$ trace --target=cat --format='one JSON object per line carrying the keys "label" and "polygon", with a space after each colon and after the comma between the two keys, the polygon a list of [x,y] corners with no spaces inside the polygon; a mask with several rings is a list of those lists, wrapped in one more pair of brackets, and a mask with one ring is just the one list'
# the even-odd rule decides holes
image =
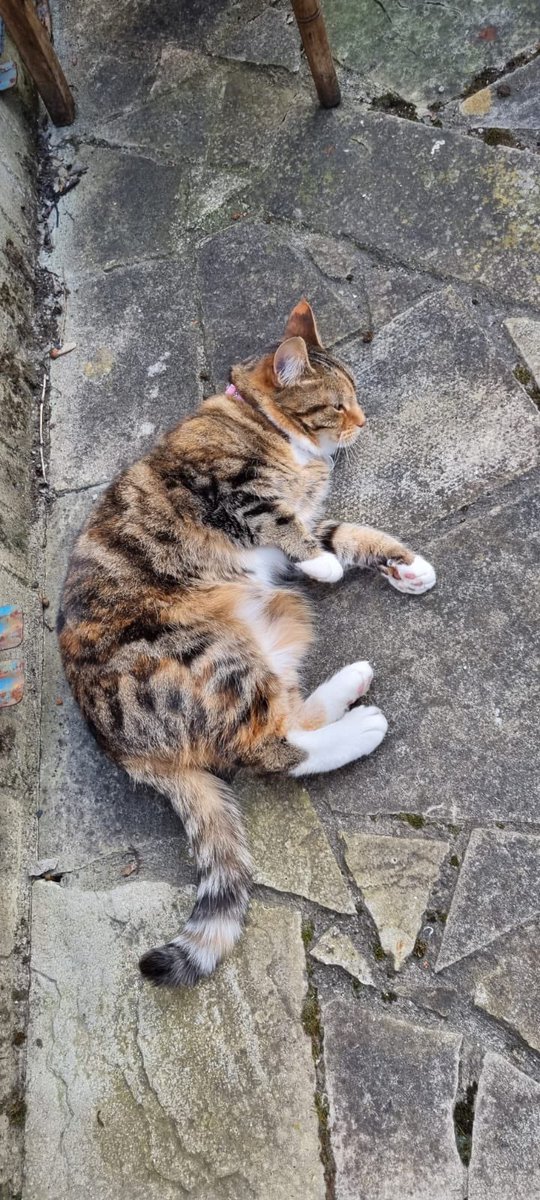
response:
{"label": "cat", "polygon": [[211,973],[240,937],[248,905],[252,873],[241,817],[226,777],[243,767],[298,776],[333,770],[374,751],[386,734],[387,722],[377,706],[351,707],[369,688],[373,672],[366,661],[346,665],[305,700],[299,687],[299,668],[312,639],[309,604],[290,578],[336,583],[347,567],[375,567],[397,591],[419,594],[435,585],[434,568],[394,538],[366,526],[324,520],[322,513],[334,452],[355,442],[365,421],[350,370],[322,346],[312,308],[304,299],[291,311],[282,341],[263,355],[232,367],[227,392],[211,397],[160,440],[146,456],[122,472],[101,496],[77,539],[68,567],[57,624],[63,666],[72,691],[99,745],[136,780],[165,793],[183,823],[195,857],[198,879],[196,903],[185,927],[172,942],[144,953],[139,968],[154,984],[191,985]]}

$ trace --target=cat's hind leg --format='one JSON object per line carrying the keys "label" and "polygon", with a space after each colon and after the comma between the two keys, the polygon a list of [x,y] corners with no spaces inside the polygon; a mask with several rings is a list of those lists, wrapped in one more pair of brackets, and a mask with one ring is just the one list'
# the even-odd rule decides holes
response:
{"label": "cat's hind leg", "polygon": [[367,661],[359,661],[344,667],[318,687],[304,702],[300,715],[300,726],[305,729],[315,729],[339,720],[356,701],[367,693],[373,678],[373,670]]}
{"label": "cat's hind leg", "polygon": [[302,761],[291,768],[289,773],[295,777],[331,771],[339,768],[357,759],[371,754],[384,738],[387,730],[387,722],[381,711],[375,706],[355,708],[348,712],[339,720],[314,730],[294,729],[288,733],[287,741],[304,754]]}

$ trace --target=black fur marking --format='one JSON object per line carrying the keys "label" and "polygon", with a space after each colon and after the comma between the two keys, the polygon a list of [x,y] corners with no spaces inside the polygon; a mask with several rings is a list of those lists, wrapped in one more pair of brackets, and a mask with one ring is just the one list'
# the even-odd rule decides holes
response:
{"label": "black fur marking", "polygon": [[275,518],[275,523],[279,526],[283,526],[291,523],[294,518],[290,515],[282,515]]}
{"label": "black fur marking", "polygon": [[325,551],[334,552],[333,538],[336,531],[339,527],[337,523],[330,526],[324,531],[320,537],[320,542],[322,547]]}
{"label": "black fur marking", "polygon": [[115,730],[120,733],[123,730],[124,722],[124,716],[123,709],[117,694],[116,693],[109,697],[108,702],[110,717]]}
{"label": "black fur marking", "polygon": [[60,635],[66,624],[66,619],[62,610],[60,609],[58,612],[56,622],[56,629],[57,635]]}
{"label": "black fur marking", "polygon": [[194,922],[218,915],[228,913],[237,908],[242,899],[237,889],[230,887],[219,888],[216,893],[206,894],[197,899],[195,906],[189,920],[190,926]]}
{"label": "black fur marking", "polygon": [[148,687],[143,684],[138,684],[136,691],[136,698],[140,707],[149,712],[155,712],[155,699]]}
{"label": "black fur marking", "polygon": [[229,481],[232,488],[238,488],[242,487],[246,484],[251,482],[257,477],[258,471],[258,464],[252,462],[245,465],[235,474],[230,476]]}
{"label": "black fur marking", "polygon": [[204,654],[212,644],[213,638],[209,635],[200,635],[198,638],[194,639],[189,646],[178,651],[176,657],[178,657],[184,666],[191,667],[195,660]]}
{"label": "black fur marking", "polygon": [[164,632],[163,625],[154,623],[141,617],[133,621],[122,630],[117,633],[117,645],[126,644],[140,640],[144,640],[151,643],[155,642]]}
{"label": "black fur marking", "polygon": [[246,517],[252,517],[260,515],[273,513],[275,508],[274,503],[270,501],[259,501],[259,502],[246,509],[245,512]]}

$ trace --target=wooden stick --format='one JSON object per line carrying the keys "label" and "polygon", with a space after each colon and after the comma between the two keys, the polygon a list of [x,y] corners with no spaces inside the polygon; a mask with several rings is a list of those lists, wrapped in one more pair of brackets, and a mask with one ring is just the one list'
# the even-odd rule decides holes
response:
{"label": "wooden stick", "polygon": [[293,9],[321,105],[326,108],[336,107],[340,102],[341,96],[322,12],[317,0],[292,0]]}
{"label": "wooden stick", "polygon": [[51,42],[44,27],[38,19],[31,0],[0,0],[0,15],[4,20],[8,32],[19,52],[55,125],[68,125],[73,122],[75,115],[75,107],[73,97]]}

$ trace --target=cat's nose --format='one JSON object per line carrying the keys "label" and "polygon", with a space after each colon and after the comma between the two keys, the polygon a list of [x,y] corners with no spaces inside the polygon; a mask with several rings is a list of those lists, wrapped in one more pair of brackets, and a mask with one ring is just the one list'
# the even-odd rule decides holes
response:
{"label": "cat's nose", "polygon": [[354,418],[357,426],[361,428],[365,425],[366,421],[366,416],[360,409]]}

